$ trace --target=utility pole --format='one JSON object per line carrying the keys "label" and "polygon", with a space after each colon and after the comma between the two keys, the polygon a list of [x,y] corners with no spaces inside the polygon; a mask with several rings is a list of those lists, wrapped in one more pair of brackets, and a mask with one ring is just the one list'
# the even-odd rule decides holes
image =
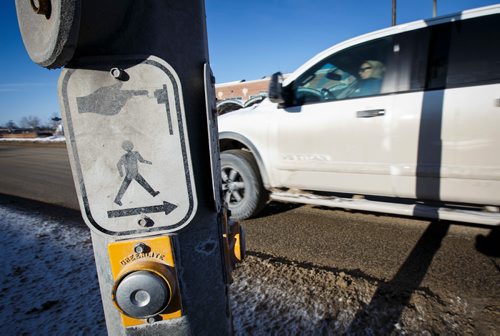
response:
{"label": "utility pole", "polygon": [[437,13],[437,0],[433,0],[433,17],[436,17]]}
{"label": "utility pole", "polygon": [[90,229],[105,316],[109,335],[231,335],[232,329],[228,298],[231,262],[228,246],[239,246],[239,229],[228,229],[227,217],[221,205],[220,178],[214,88],[214,81],[209,65],[204,0],[173,1],[169,0],[16,0],[17,15],[24,44],[32,60],[44,68],[65,67],[59,78],[59,97],[71,165],[83,218]]}
{"label": "utility pole", "polygon": [[392,26],[395,26],[396,24],[396,0],[392,0]]}

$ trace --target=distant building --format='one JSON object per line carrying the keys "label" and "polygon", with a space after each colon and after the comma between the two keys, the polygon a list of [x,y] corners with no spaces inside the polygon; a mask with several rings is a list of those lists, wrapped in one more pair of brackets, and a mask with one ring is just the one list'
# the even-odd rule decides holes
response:
{"label": "distant building", "polygon": [[0,128],[0,138],[33,138],[48,137],[53,135],[53,129],[49,128],[15,128],[17,129]]}
{"label": "distant building", "polygon": [[262,101],[267,95],[270,77],[266,77],[262,79],[247,81],[243,80],[239,81],[216,84],[215,87],[217,102],[217,109],[219,115],[252,105]]}
{"label": "distant building", "polygon": [[239,81],[223,83],[215,85],[216,93],[216,97],[218,101],[221,101],[231,99],[239,99],[244,102],[254,97],[262,95],[267,95],[270,77],[266,77],[261,79],[248,81],[243,80]]}

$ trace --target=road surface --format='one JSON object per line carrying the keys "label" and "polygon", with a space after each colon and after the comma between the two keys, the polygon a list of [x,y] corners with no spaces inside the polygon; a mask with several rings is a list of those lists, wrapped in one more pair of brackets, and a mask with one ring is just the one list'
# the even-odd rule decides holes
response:
{"label": "road surface", "polygon": [[58,205],[74,209],[78,209],[78,202],[69,163],[66,145],[62,143],[43,144],[0,142],[0,193],[18,196]]}

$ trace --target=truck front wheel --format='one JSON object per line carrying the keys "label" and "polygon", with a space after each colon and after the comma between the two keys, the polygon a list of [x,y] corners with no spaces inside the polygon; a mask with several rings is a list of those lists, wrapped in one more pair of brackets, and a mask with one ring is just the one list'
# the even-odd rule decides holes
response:
{"label": "truck front wheel", "polygon": [[242,150],[229,150],[221,153],[221,163],[222,185],[224,201],[231,212],[231,218],[238,220],[246,219],[255,215],[265,206],[270,196],[263,186],[261,176],[256,161],[250,152]]}

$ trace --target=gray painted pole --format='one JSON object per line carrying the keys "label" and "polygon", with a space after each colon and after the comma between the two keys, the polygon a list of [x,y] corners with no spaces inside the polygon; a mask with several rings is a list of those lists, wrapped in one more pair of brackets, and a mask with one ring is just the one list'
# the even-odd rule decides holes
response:
{"label": "gray painted pole", "polygon": [[392,0],[392,26],[395,26],[396,24],[396,0]]}
{"label": "gray painted pole", "polygon": [[[233,333],[227,295],[228,279],[222,237],[222,215],[219,204],[220,171],[211,171],[211,162],[218,162],[218,147],[209,145],[209,132],[215,140],[218,132],[207,120],[207,108],[205,97],[204,65],[209,63],[204,0],[152,0],[144,1],[122,0],[40,0],[36,1],[16,0],[18,19],[25,46],[33,61],[46,68],[66,67],[60,78],[60,97],[72,166],[83,217],[91,228],[96,265],[109,335],[227,335]],[[112,271],[110,246],[117,242],[139,241],[144,237],[168,236],[172,241],[178,287],[183,316],[171,319],[145,318],[138,325],[125,327],[122,318],[112,299],[116,277]],[[134,138],[136,164],[128,163],[125,180],[119,178],[115,163],[127,154],[118,144]],[[161,206],[154,203],[158,197],[168,198],[168,211],[161,213]],[[169,120],[157,123],[152,119],[159,110],[165,116],[165,107]],[[184,211],[183,204],[188,204],[184,218],[176,219],[176,212]],[[212,83],[208,83],[207,96],[214,97]],[[154,293],[140,291],[142,297],[156,298]],[[174,129],[158,132],[163,125],[174,125]],[[132,92],[126,100],[117,95]],[[120,195],[112,201],[123,180]],[[127,187],[134,183],[135,192]],[[127,149],[132,154],[132,141]],[[182,154],[176,156],[177,147]]]}

